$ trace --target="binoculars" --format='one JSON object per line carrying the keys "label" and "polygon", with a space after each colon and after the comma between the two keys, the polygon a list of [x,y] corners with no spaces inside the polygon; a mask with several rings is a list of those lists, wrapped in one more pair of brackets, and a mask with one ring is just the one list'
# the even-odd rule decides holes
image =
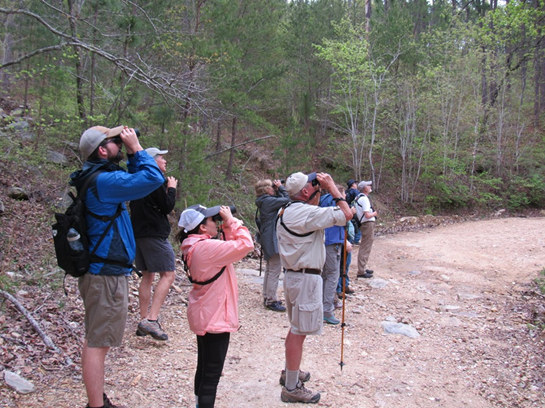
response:
{"label": "binoculars", "polygon": [[[219,213],[213,216],[212,217],[213,221],[218,222],[218,221],[222,221],[222,218],[220,214]],[[232,214],[235,214],[237,211],[235,206],[229,206],[230,209]]]}

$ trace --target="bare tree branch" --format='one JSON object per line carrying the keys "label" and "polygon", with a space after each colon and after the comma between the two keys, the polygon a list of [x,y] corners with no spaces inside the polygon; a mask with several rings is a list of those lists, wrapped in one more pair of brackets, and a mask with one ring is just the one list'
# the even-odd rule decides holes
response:
{"label": "bare tree branch", "polygon": [[204,158],[206,159],[221,154],[228,151],[236,148],[240,146],[255,142],[266,139],[271,138],[278,137],[275,135],[268,135],[263,137],[262,137],[243,142],[240,143],[223,150],[209,154]]}
{"label": "bare tree branch", "polygon": [[[32,57],[43,53],[61,49],[65,47],[76,47],[95,54],[104,59],[112,63],[126,75],[158,93],[163,97],[183,109],[186,102],[187,95],[197,95],[203,92],[197,87],[194,82],[187,82],[183,76],[169,73],[149,67],[140,59],[141,66],[132,61],[127,58],[117,56],[103,49],[79,39],[71,36],[57,29],[39,15],[28,10],[22,9],[12,9],[0,8],[0,13],[5,14],[18,14],[33,18],[55,35],[64,40],[58,44],[35,50],[15,60],[6,62],[0,65],[0,69],[13,65]],[[192,105],[199,105],[195,99]]]}
{"label": "bare tree branch", "polygon": [[46,53],[52,51],[62,50],[66,46],[63,44],[58,44],[60,45],[55,45],[42,48],[35,50],[18,58],[14,60],[8,61],[0,65],[0,69],[4,68],[21,63],[25,60],[33,57],[40,54]]}
{"label": "bare tree branch", "polygon": [[[46,346],[59,354],[62,354],[62,351],[55,345],[51,339],[41,328],[37,321],[33,317],[19,301],[13,296],[7,292],[0,290],[0,295],[11,302],[27,319],[42,339]],[[66,357],[65,362],[68,366],[73,364],[72,360],[68,357]]]}

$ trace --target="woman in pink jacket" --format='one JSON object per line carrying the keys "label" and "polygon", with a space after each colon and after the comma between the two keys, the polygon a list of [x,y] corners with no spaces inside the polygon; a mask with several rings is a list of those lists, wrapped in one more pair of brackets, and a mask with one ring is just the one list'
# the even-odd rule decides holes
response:
{"label": "woman in pink jacket", "polygon": [[[232,263],[240,260],[254,248],[250,232],[242,225],[242,221],[234,218],[229,207],[219,206],[208,208],[201,205],[194,205],[183,211],[178,224],[182,229],[177,236],[180,242],[184,261],[193,285],[189,294],[188,319],[190,329],[197,335],[198,359],[194,383],[194,390],[198,408],[208,408],[214,406],[217,387],[223,367],[229,343],[230,333],[239,329],[238,312],[238,292],[236,275]],[[214,239],[219,234],[215,219],[218,213],[223,222],[223,239]]]}

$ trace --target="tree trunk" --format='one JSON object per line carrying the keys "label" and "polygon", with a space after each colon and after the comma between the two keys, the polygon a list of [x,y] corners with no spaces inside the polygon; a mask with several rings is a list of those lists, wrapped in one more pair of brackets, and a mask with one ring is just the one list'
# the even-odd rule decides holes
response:
{"label": "tree trunk", "polygon": [[237,120],[237,116],[235,116],[232,120],[231,138],[231,142],[230,146],[231,146],[229,155],[229,159],[226,171],[226,179],[230,180],[232,177],[232,168],[234,160],[235,149],[234,147],[236,142]]}
{"label": "tree trunk", "polygon": [[[95,78],[96,58],[95,53],[91,53],[90,58],[91,58],[90,65],[90,83],[89,106],[89,111],[91,116],[95,115],[94,114],[94,110],[95,88]],[[93,26],[97,28],[97,23],[99,7],[97,2],[95,5],[93,20]],[[98,31],[93,27],[93,43],[98,45]]]}
{"label": "tree trunk", "polygon": [[[84,105],[83,91],[82,70],[82,65],[80,52],[79,47],[73,45],[73,49],[75,56],[76,82],[76,98],[79,118],[86,123],[86,115]],[[77,26],[76,21],[80,11],[79,9],[73,0],[66,0],[69,8],[69,22],[71,31],[71,35],[74,40],[77,40],[78,35],[77,32]]]}
{"label": "tree trunk", "polygon": [[368,35],[369,34],[371,29],[370,27],[370,23],[372,11],[372,7],[371,0],[365,0],[365,31]]}
{"label": "tree trunk", "polygon": [[[12,32],[14,32],[13,21],[16,15],[7,15],[3,24],[4,28],[4,36],[2,40],[1,51],[2,59],[2,63],[6,63],[6,62],[11,60],[13,56],[12,50],[13,46]],[[2,85],[3,95],[7,96],[10,95],[10,89],[11,81],[9,71],[5,69],[0,71],[0,84]]]}
{"label": "tree trunk", "polygon": [[221,147],[221,121],[217,120],[216,138],[215,151],[218,153]]}

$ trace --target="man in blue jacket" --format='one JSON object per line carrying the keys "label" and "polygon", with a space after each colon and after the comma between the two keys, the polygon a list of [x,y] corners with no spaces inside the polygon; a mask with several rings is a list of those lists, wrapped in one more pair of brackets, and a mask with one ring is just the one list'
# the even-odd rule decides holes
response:
{"label": "man in blue jacket", "polygon": [[[81,136],[79,147],[84,164],[82,170],[72,173],[70,184],[80,190],[88,177],[99,171],[98,176],[90,183],[85,197],[87,230],[90,251],[96,250],[96,258],[92,259],[88,272],[79,278],[78,286],[85,307],[85,336],[82,353],[82,372],[88,399],[88,408],[104,407],[115,408],[104,392],[104,372],[105,358],[110,348],[121,344],[128,311],[128,279],[132,271],[132,265],[135,255],[135,242],[130,218],[124,202],[144,197],[159,187],[165,180],[154,159],[143,150],[133,129],[121,126],[111,129],[99,125],[85,131]],[[128,157],[128,172],[119,166],[119,162],[123,159],[122,146],[125,146]],[[107,234],[101,239],[105,230]]]}

